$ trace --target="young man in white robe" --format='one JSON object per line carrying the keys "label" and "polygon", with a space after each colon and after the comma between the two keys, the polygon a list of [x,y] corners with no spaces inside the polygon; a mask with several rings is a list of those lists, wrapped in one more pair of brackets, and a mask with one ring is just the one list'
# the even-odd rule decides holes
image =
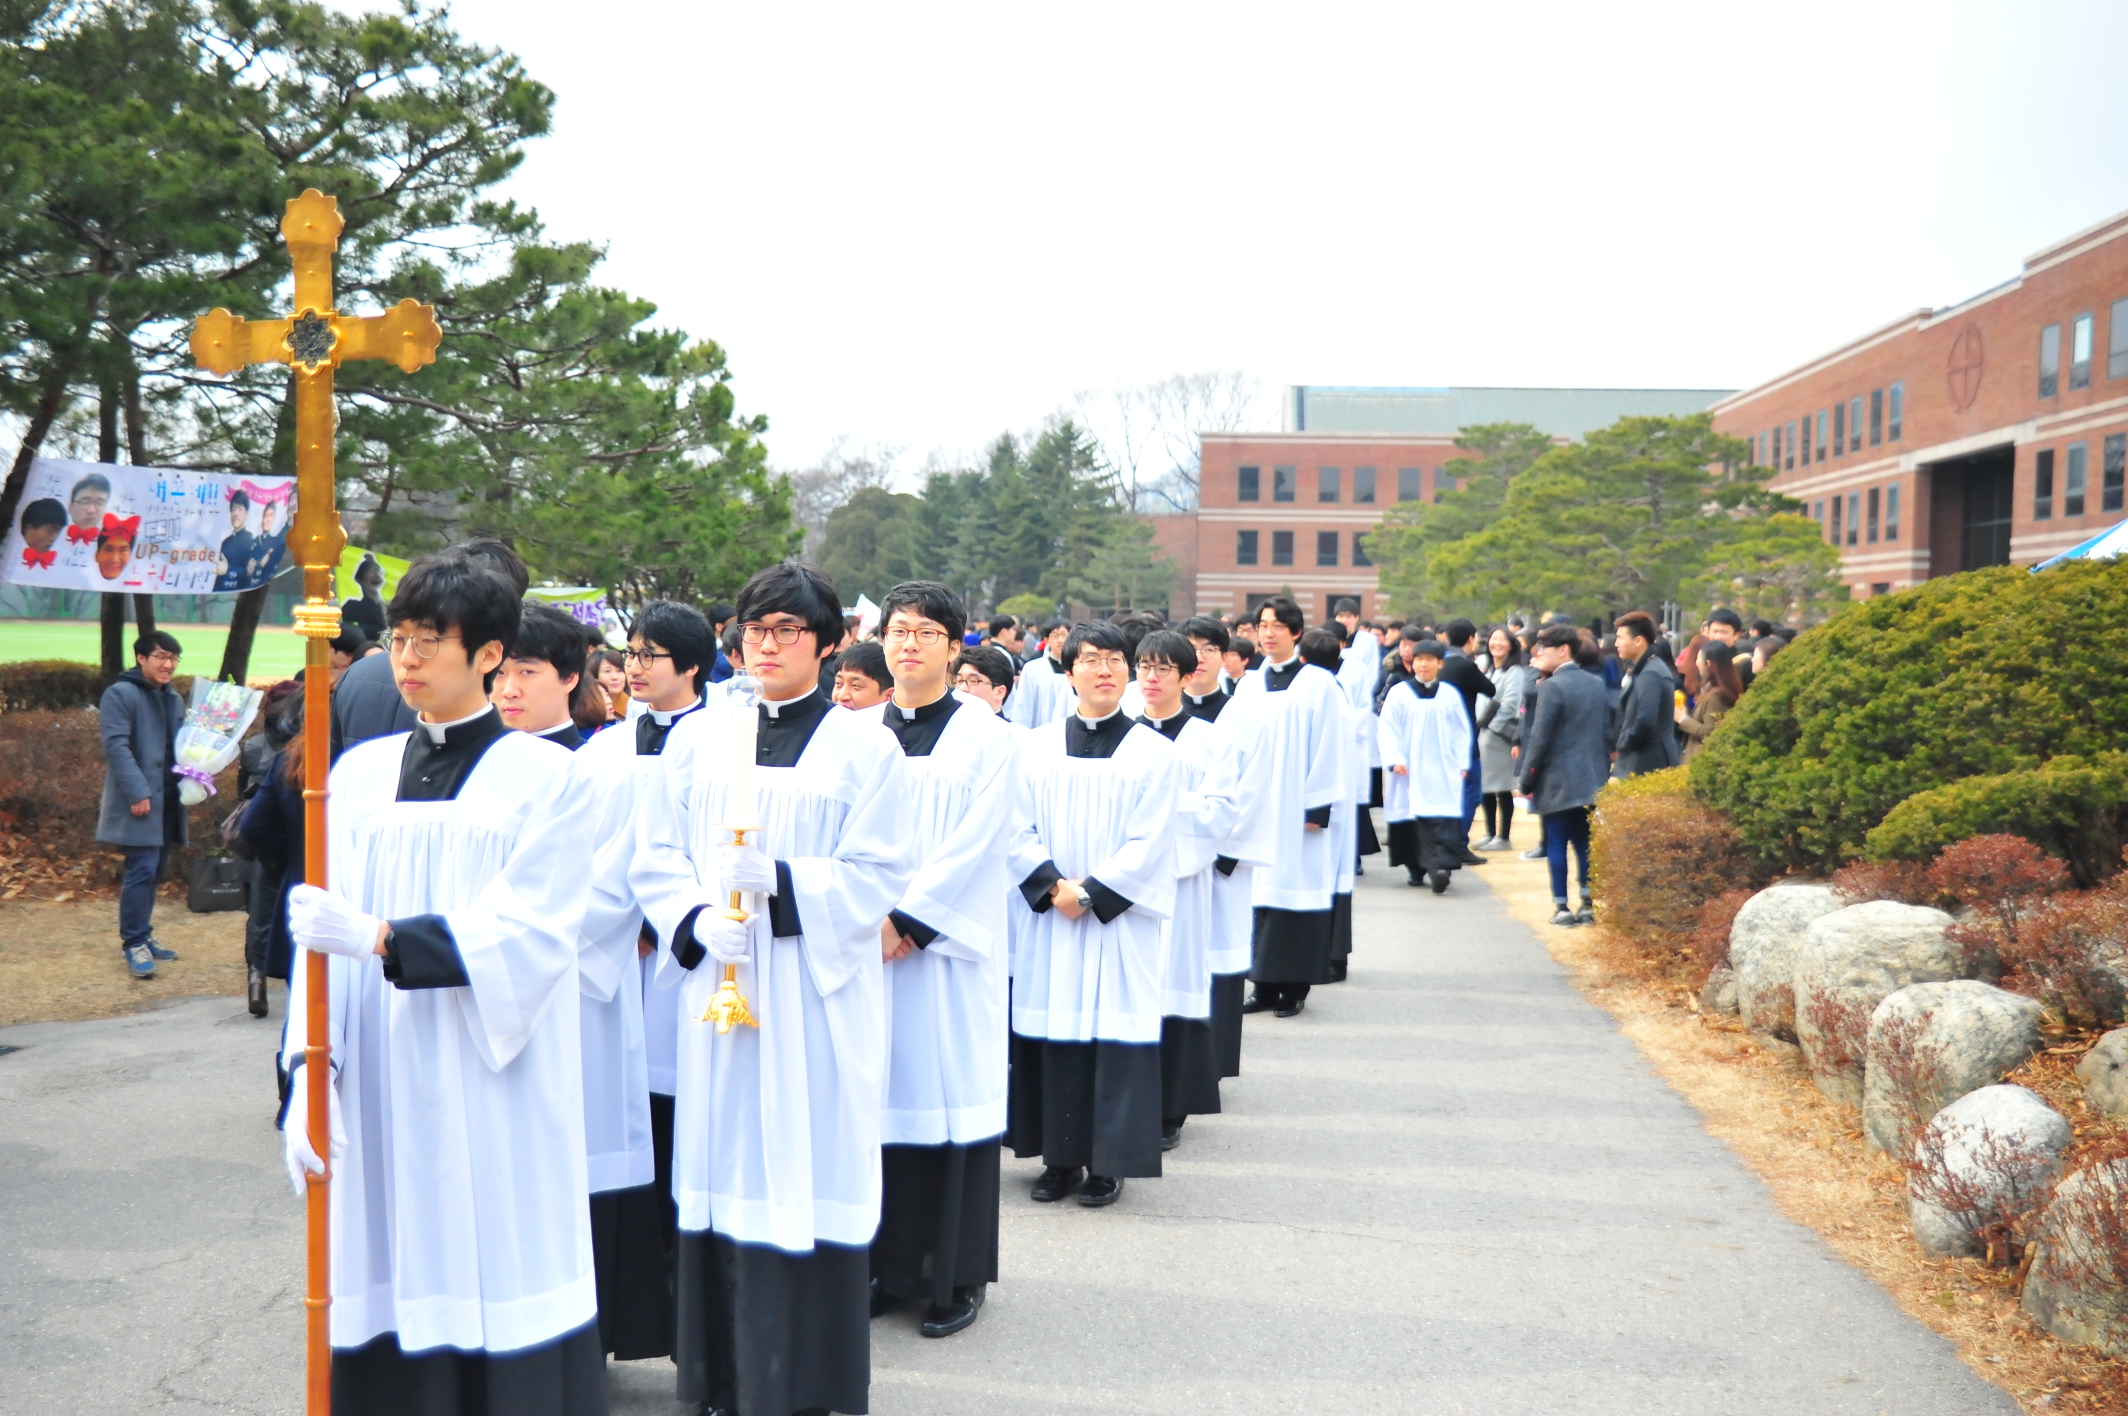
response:
{"label": "young man in white robe", "polygon": [[1256,629],[1264,663],[1244,674],[1222,719],[1247,745],[1243,803],[1226,854],[1251,866],[1253,925],[1251,977],[1255,987],[1243,1010],[1290,1018],[1302,1011],[1311,987],[1331,980],[1340,856],[1331,830],[1338,804],[1349,806],[1349,723],[1336,679],[1329,671],[1304,661],[1298,648],[1305,621],[1296,602],[1282,596],[1262,605]]}
{"label": "young man in white robe", "polygon": [[[610,864],[622,877],[608,886],[635,899],[629,874],[634,861],[634,825],[661,764],[656,762],[677,722],[703,709],[709,690],[705,681],[717,659],[716,634],[709,618],[692,607],[664,601],[646,603],[632,623],[623,665],[629,681],[630,715],[618,732],[628,748],[612,743],[604,751],[632,754],[636,779],[630,794],[630,839],[614,843],[626,855]],[[659,960],[658,939],[647,919],[640,921],[636,944],[654,1168],[653,1186],[659,1203],[669,1303],[677,1259],[677,1208],[672,1195],[672,1160],[679,989],[652,986]],[[642,912],[639,900],[633,908],[640,919]]]}
{"label": "young man in white robe", "polygon": [[1044,652],[1027,662],[1019,671],[1017,687],[1006,705],[1005,717],[1023,727],[1033,729],[1064,719],[1072,713],[1072,690],[1065,670],[1061,667],[1060,656],[1065,639],[1063,625],[1051,625],[1045,633]]}
{"label": "young man in white robe", "polygon": [[[576,768],[599,803],[598,828],[590,845],[592,886],[579,955],[587,1144],[602,1346],[619,1361],[671,1355],[673,1328],[671,1285],[676,1241],[670,1192],[672,1053],[676,1028],[675,990],[651,995],[662,1000],[664,1094],[653,1098],[643,962],[654,953],[630,879],[640,798],[674,720],[702,707],[694,676],[708,663],[714,640],[707,620],[692,608],[658,600],[644,605],[634,617],[626,669],[641,680],[647,712],[630,725],[596,734],[578,751]],[[526,653],[523,634],[515,652]]]}
{"label": "young man in white robe", "polygon": [[1222,682],[1223,657],[1231,640],[1226,627],[1217,619],[1210,616],[1195,616],[1184,622],[1180,631],[1191,643],[1197,659],[1197,668],[1183,683],[1184,702],[1191,713],[1209,724],[1216,722],[1228,702],[1229,694]]}
{"label": "young man in white robe", "polygon": [[[1246,977],[1252,961],[1253,912],[1251,868],[1230,855],[1215,854],[1212,882],[1215,914],[1206,944],[1212,975],[1212,1035],[1220,1078],[1239,1076]],[[1212,616],[1196,616],[1181,626],[1199,660],[1196,671],[1183,683],[1184,700],[1192,715],[1215,728],[1231,697],[1224,683],[1224,659],[1232,639],[1224,623]],[[1236,728],[1217,732],[1226,765],[1239,782],[1246,745]]]}
{"label": "young man in white robe", "polygon": [[[345,752],[330,774],[330,886],[297,885],[289,898],[291,932],[303,948],[329,954],[332,1066],[331,1311],[332,1407],[339,1416],[576,1416],[607,1411],[590,1226],[577,996],[578,939],[587,890],[582,850],[593,826],[587,794],[563,748],[505,727],[487,695],[520,619],[517,587],[474,556],[450,551],[418,561],[400,581],[390,607],[392,669],[401,694],[418,715],[415,730],[365,741]],[[290,1027],[286,1046],[293,1082],[285,1135],[292,1179],[323,1168],[305,1139],[308,1100],[301,1026]],[[291,1018],[303,1018],[307,969],[294,971]]]}
{"label": "young man in white robe", "polygon": [[1381,762],[1373,706],[1381,672],[1382,649],[1370,626],[1359,621],[1359,601],[1348,596],[1337,601],[1333,618],[1346,638],[1337,676],[1348,705],[1354,710],[1359,747],[1354,760],[1356,849],[1355,874],[1364,874],[1364,857],[1381,852],[1369,807],[1382,804]]}
{"label": "young man in white robe", "polygon": [[1223,736],[1188,708],[1182,688],[1200,666],[1190,639],[1170,629],[1148,634],[1137,646],[1137,679],[1145,707],[1139,721],[1176,744],[1179,769],[1175,824],[1176,905],[1163,926],[1161,1057],[1162,1069],[1162,1148],[1174,1149],[1188,1116],[1218,1113],[1221,1072],[1213,1025],[1212,946],[1221,923],[1215,866],[1218,848],[1231,832],[1239,791]]}
{"label": "young man in white robe", "polygon": [[1035,1201],[1055,1203],[1079,1188],[1079,1203],[1092,1208],[1116,1203],[1128,1178],[1159,1176],[1161,1160],[1162,927],[1175,902],[1173,818],[1180,780],[1176,749],[1160,733],[1124,718],[1118,705],[1129,676],[1124,634],[1110,623],[1076,625],[1061,652],[1077,702],[1072,717],[1037,728],[1023,740],[1007,870],[1020,898],[1008,906],[1019,915],[1012,974],[1011,1069],[1007,1139],[1018,1157],[1041,1155],[1046,1166],[1031,1192]]}
{"label": "young man in white robe", "polygon": [[[1332,900],[1331,942],[1328,983],[1345,982],[1352,945],[1352,893],[1358,871],[1358,820],[1365,809],[1364,768],[1367,746],[1374,737],[1372,713],[1363,716],[1352,710],[1341,679],[1333,706],[1342,723],[1342,759],[1347,777],[1347,791],[1333,806],[1328,834],[1335,870]],[[1338,677],[1344,658],[1344,643],[1337,630],[1318,628],[1305,632],[1297,644],[1302,661]]]}
{"label": "young man in white robe", "polygon": [[906,755],[904,828],[914,839],[916,873],[880,929],[887,1010],[888,1054],[882,1133],[882,1215],[871,1258],[875,1313],[894,1302],[926,1298],[921,1334],[943,1338],[971,1326],[997,1273],[1001,1142],[1007,1116],[1007,869],[1000,847],[1011,822],[1019,734],[983,703],[954,693],[947,679],[966,627],[958,594],[936,582],[907,582],[891,589],[881,602],[881,640],[895,685],[891,700],[867,715],[884,721]]}
{"label": "young man in white robe", "polygon": [[1452,874],[1462,863],[1461,843],[1468,837],[1462,823],[1463,788],[1469,762],[1471,722],[1460,693],[1439,681],[1446,650],[1440,642],[1427,639],[1416,646],[1411,663],[1415,681],[1398,682],[1385,697],[1377,734],[1386,769],[1385,814],[1389,832],[1389,864],[1405,866],[1410,885],[1428,884],[1435,894],[1445,893]]}
{"label": "young man in white robe", "polygon": [[[676,1358],[679,1400],[751,1416],[867,1410],[869,1381],[869,1248],[879,1225],[881,1121],[886,1043],[881,923],[905,895],[914,864],[903,752],[876,720],[833,705],[820,690],[821,665],[843,634],[835,588],[815,569],[788,561],[754,575],[736,604],[747,687],[715,700],[674,727],[641,810],[632,886],[661,946],[656,986],[681,991],[672,1186],[679,1210]],[[709,1020],[728,968],[757,1025]]]}

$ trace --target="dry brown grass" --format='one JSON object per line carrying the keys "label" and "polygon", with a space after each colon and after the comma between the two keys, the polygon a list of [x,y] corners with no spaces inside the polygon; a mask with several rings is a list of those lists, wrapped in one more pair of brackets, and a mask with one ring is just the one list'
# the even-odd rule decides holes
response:
{"label": "dry brown grass", "polygon": [[[1908,1314],[1952,1341],[1968,1366],[2010,1391],[2029,1411],[2101,1413],[2128,1412],[2128,1364],[2063,1344],[2028,1319],[2018,1305],[2018,1273],[1972,1260],[1932,1260],[1920,1254],[1907,1223],[1901,1167],[1865,1145],[1858,1112],[1826,1099],[1810,1080],[1796,1049],[1760,1045],[1732,1016],[1701,1013],[1691,963],[1681,952],[1651,953],[1602,928],[1554,929],[1546,865],[1495,854],[1484,877],[1515,917],[1531,927],[1586,997],[1609,1012],[1662,1078],[1698,1110],[1709,1133],[1724,1141],[1768,1184],[1783,1215],[1818,1232],[1837,1254],[1876,1280]],[[2073,1121],[2082,1154],[2119,1139],[2120,1128],[2099,1119],[2086,1107],[2073,1068],[2090,1041],[2065,1037],[2009,1079],[2039,1091]],[[1534,824],[1517,817],[1517,846],[1534,842]]]}
{"label": "dry brown grass", "polygon": [[136,980],[127,972],[118,945],[116,900],[105,898],[60,903],[0,902],[0,1026],[43,1021],[74,1021],[125,1014],[177,998],[207,994],[241,995],[245,990],[244,913],[236,911],[194,915],[186,909],[181,889],[166,886],[154,912],[157,938],[182,956],[178,961],[159,963],[154,979]]}

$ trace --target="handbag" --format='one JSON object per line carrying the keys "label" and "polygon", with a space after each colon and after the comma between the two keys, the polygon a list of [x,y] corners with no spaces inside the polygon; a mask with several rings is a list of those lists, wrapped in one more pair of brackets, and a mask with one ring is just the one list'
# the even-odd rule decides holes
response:
{"label": "handbag", "polygon": [[204,856],[190,862],[187,904],[190,911],[198,913],[248,909],[252,863],[229,856]]}

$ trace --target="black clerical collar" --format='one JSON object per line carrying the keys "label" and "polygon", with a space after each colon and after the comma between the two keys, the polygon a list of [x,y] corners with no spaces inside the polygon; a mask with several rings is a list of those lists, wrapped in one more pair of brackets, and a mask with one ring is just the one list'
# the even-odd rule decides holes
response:
{"label": "black clerical collar", "polygon": [[941,738],[952,715],[962,704],[949,688],[939,699],[915,709],[905,709],[889,701],[884,708],[884,722],[897,736],[907,756],[929,756]]}
{"label": "black clerical collar", "polygon": [[1289,660],[1282,664],[1268,666],[1265,671],[1266,686],[1271,691],[1282,691],[1290,687],[1304,663],[1297,651]]}
{"label": "black clerical collar", "polygon": [[816,689],[799,698],[772,703],[765,701],[758,706],[757,765],[791,767],[797,764],[817,727],[835,705]]}
{"label": "black clerical collar", "polygon": [[491,705],[466,718],[441,724],[418,721],[404,751],[396,800],[403,801],[454,800],[487,750],[509,732]]}
{"label": "black clerical collar", "polygon": [[1435,697],[1441,685],[1439,679],[1430,685],[1414,677],[1411,681],[1412,687],[1421,699],[1430,699]]}
{"label": "black clerical collar", "polygon": [[532,735],[555,743],[572,752],[578,749],[585,739],[572,720],[565,720],[560,724]]}
{"label": "black clerical collar", "polygon": [[1132,720],[1122,714],[1119,708],[1102,718],[1091,722],[1076,712],[1067,719],[1065,732],[1067,755],[1071,757],[1104,759],[1111,757],[1134,725]]}
{"label": "black clerical collar", "polygon": [[1185,695],[1190,713],[1209,722],[1215,722],[1231,697],[1225,690],[1215,688],[1213,692],[1202,696]]}
{"label": "black clerical collar", "polygon": [[636,719],[635,738],[637,755],[660,755],[672,729],[679,719],[701,709],[706,700],[698,698],[685,707],[667,712],[653,709],[647,711]]}
{"label": "black clerical collar", "polygon": [[1183,729],[1192,716],[1191,710],[1184,708],[1165,719],[1155,719],[1148,714],[1140,717],[1137,721],[1158,732],[1163,736],[1171,740],[1178,740]]}

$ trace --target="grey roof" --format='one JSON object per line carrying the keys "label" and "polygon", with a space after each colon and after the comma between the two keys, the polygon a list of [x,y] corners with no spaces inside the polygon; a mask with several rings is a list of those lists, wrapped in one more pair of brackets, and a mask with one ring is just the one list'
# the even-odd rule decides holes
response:
{"label": "grey roof", "polygon": [[1500,422],[1528,423],[1551,435],[1577,438],[1628,415],[1682,415],[1703,411],[1733,390],[1437,387],[1433,388],[1291,386],[1286,410],[1288,430],[1336,433],[1453,434],[1463,427]]}

